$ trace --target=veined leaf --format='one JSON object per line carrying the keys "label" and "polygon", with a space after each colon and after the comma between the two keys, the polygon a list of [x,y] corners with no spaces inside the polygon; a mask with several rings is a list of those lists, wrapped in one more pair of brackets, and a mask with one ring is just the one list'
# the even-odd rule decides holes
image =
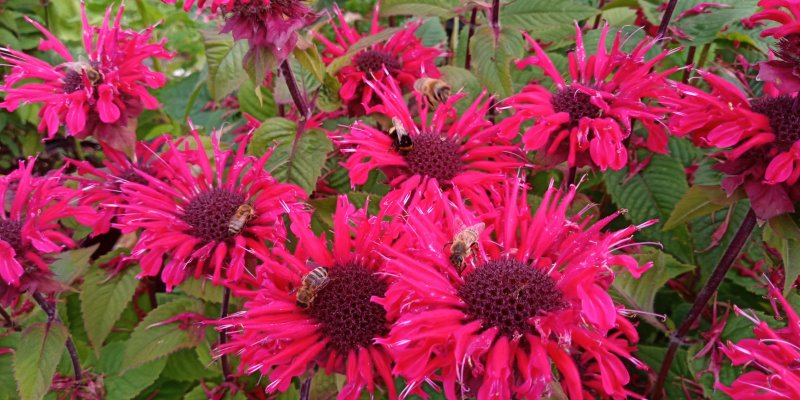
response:
{"label": "veined leaf", "polygon": [[136,268],[129,268],[108,280],[108,272],[96,266],[88,271],[84,277],[84,283],[80,293],[81,307],[81,312],[88,337],[98,355],[104,341],[127,305],[130,303],[139,282],[136,278]]}
{"label": "veined leaf", "polygon": [[248,50],[248,45],[246,41],[234,41],[230,35],[207,31],[202,31],[208,65],[208,88],[212,98],[217,102],[237,89],[247,78],[242,62]]}
{"label": "veined leaf", "polygon": [[637,280],[630,273],[624,272],[618,273],[612,286],[621,296],[621,300],[633,309],[645,311],[650,313],[654,312],[654,299],[659,289],[663,288],[668,280],[695,269],[696,266],[679,262],[674,257],[659,250],[650,248],[645,252],[634,257],[641,263],[652,262],[653,266]]}
{"label": "veined leaf", "polygon": [[476,31],[470,43],[470,50],[476,75],[479,81],[491,92],[503,98],[509,97],[512,93],[511,65],[513,61],[522,57],[524,53],[523,37],[518,30],[510,28],[504,28],[496,38],[491,26],[481,26]]}
{"label": "veined leaf", "polygon": [[256,87],[249,79],[242,83],[237,94],[239,102],[239,106],[241,111],[250,115],[260,121],[262,121],[270,117],[274,117],[277,113],[277,108],[272,93],[261,86]]}
{"label": "veined leaf", "polygon": [[48,323],[34,323],[22,332],[19,345],[14,356],[14,374],[21,399],[26,400],[43,398],[51,385],[52,379],[65,348],[65,344],[69,334],[67,328],[60,322]]}
{"label": "veined leaf", "polygon": [[[688,44],[694,46],[700,46],[714,40],[724,29],[728,25],[750,16],[756,12],[758,0],[718,0],[710,3],[705,0],[686,0],[677,3],[673,16],[672,23],[674,27],[688,37],[679,39]],[[711,4],[704,9],[702,13],[694,13],[689,11],[703,4]]]}
{"label": "veined leaf", "polygon": [[500,21],[502,26],[525,30],[531,37],[544,40],[551,41],[565,37],[574,35],[574,22],[588,19],[596,15],[600,11],[594,7],[572,1],[524,0],[515,0],[502,7],[500,13]]}
{"label": "veined leaf", "polygon": [[56,260],[50,266],[51,271],[55,274],[55,279],[65,285],[70,286],[75,280],[83,275],[90,265],[90,257],[100,244],[97,244],[87,248],[81,248],[73,250],[65,251],[56,255]]}
{"label": "veined leaf", "polygon": [[159,307],[151,311],[134,330],[126,344],[124,353],[125,355],[122,368],[122,373],[185,348],[192,348],[203,340],[203,328],[193,325],[181,327],[181,322],[162,323],[182,313],[195,313],[199,314],[203,312],[203,303],[198,300],[187,298],[179,298],[168,303],[159,305]]}
{"label": "veined leaf", "polygon": [[103,348],[98,366],[98,370],[107,376],[104,381],[108,399],[112,399],[127,400],[133,398],[142,391],[151,385],[157,380],[167,363],[167,358],[163,357],[127,371],[123,374],[119,374],[120,370],[123,366],[124,362],[124,342],[113,342]]}
{"label": "veined leaf", "polygon": [[763,239],[771,246],[778,250],[781,255],[785,274],[783,291],[785,296],[788,296],[796,280],[800,274],[800,228],[789,215],[783,215],[770,220],[763,233]]}
{"label": "veined leaf", "polygon": [[203,279],[196,279],[193,277],[189,277],[177,287],[182,291],[191,296],[207,302],[220,304],[222,300],[224,289],[220,286],[215,286],[211,284],[209,280]]}
{"label": "veined leaf", "polygon": [[663,230],[667,231],[675,228],[695,219],[727,207],[734,203],[738,199],[734,198],[728,198],[724,191],[718,186],[692,186],[684,195],[675,206],[669,218],[664,225]]}
{"label": "veined leaf", "polygon": [[444,18],[451,18],[456,15],[453,10],[460,5],[458,0],[384,0],[381,4],[380,14],[382,17],[398,15],[428,16]]}
{"label": "veined leaf", "polygon": [[471,105],[483,89],[474,74],[468,70],[460,67],[452,66],[443,66],[438,69],[444,74],[442,79],[451,85],[453,93],[460,91],[464,91],[467,95],[456,104],[456,108],[461,112]]}

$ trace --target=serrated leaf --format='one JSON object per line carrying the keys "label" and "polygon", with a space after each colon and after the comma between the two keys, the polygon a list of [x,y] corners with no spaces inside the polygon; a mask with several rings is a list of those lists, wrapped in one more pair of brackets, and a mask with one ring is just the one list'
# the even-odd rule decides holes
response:
{"label": "serrated leaf", "polygon": [[525,30],[531,37],[548,41],[574,35],[574,21],[582,21],[598,14],[599,10],[593,7],[571,1],[525,0],[517,0],[509,3],[500,10],[500,21],[502,26]]}
{"label": "serrated leaf", "polygon": [[65,348],[65,344],[69,334],[67,328],[59,322],[48,323],[34,323],[22,332],[19,345],[14,355],[14,374],[21,399],[26,400],[43,398],[51,385],[52,379]]}
{"label": "serrated leaf", "polygon": [[323,81],[326,72],[325,69],[325,65],[319,53],[318,49],[314,46],[310,46],[304,49],[296,48],[293,53],[296,59],[301,66],[313,74],[318,81]]}
{"label": "serrated leaf", "polygon": [[168,357],[166,367],[163,374],[163,378],[178,381],[185,381],[190,382],[202,379],[210,379],[220,375],[220,371],[216,370],[213,365],[208,368],[200,362],[195,351],[191,349],[182,350]]}
{"label": "serrated leaf", "polygon": [[73,250],[65,251],[56,255],[56,260],[50,266],[51,271],[55,274],[55,279],[65,285],[70,286],[75,280],[83,275],[90,265],[90,257],[100,244],[97,244],[90,247],[77,249]]}
{"label": "serrated leaf", "polygon": [[309,130],[303,133],[296,146],[293,154],[292,149],[297,131],[295,123],[283,118],[271,118],[263,122],[255,132],[248,151],[252,153],[262,153],[271,146],[277,146],[265,166],[279,181],[294,183],[310,194],[316,187],[316,182],[320,175],[328,153],[333,149],[332,143],[325,133],[319,130]]}
{"label": "serrated leaf", "polygon": [[421,41],[423,46],[428,47],[433,47],[448,41],[447,33],[439,18],[422,18],[423,22],[421,26],[416,30],[415,34]]}
{"label": "serrated leaf", "polygon": [[[673,16],[672,24],[676,30],[685,34],[688,38],[678,38],[683,42],[696,47],[712,41],[724,30],[725,26],[749,17],[757,11],[758,0],[720,0],[710,3],[705,0],[686,0],[677,3]],[[693,13],[688,11],[703,4],[713,4],[704,9],[702,13]]]}
{"label": "serrated leaf", "polygon": [[272,93],[261,86],[257,87],[250,80],[246,80],[240,87],[237,96],[238,96],[239,106],[241,111],[250,115],[260,121],[273,117],[277,114],[277,108]]}
{"label": "serrated leaf", "polygon": [[428,16],[444,18],[451,18],[456,15],[453,9],[459,6],[458,0],[384,0],[381,4],[380,14],[382,17],[398,15]]}
{"label": "serrated leaf", "polygon": [[474,101],[480,94],[483,88],[478,81],[474,74],[470,71],[461,67],[451,66],[443,66],[438,69],[445,75],[441,78],[450,85],[454,93],[461,91],[465,92],[468,96],[456,103],[456,107],[460,113],[463,113]]}
{"label": "serrated leaf", "polygon": [[625,216],[630,222],[637,224],[653,219],[659,219],[659,223],[640,232],[639,237],[648,240],[656,241],[662,243],[667,251],[682,262],[693,263],[693,250],[689,240],[688,229],[684,227],[679,227],[669,232],[662,232],[663,224],[669,217],[677,203],[688,189],[688,185],[683,167],[677,160],[665,155],[655,154],[649,164],[643,171],[628,178],[628,169],[624,168],[619,171],[607,171],[604,175],[608,192],[617,206],[628,210]]}
{"label": "serrated leaf", "polygon": [[185,348],[192,348],[202,341],[202,328],[192,325],[182,329],[179,322],[155,325],[183,313],[203,313],[203,304],[199,300],[188,298],[180,298],[161,305],[149,313],[135,329],[126,343],[122,371],[127,371]]}
{"label": "serrated leaf", "polygon": [[349,64],[354,56],[359,52],[364,49],[375,44],[387,41],[390,38],[396,33],[400,31],[400,28],[387,28],[373,35],[366,36],[355,43],[349,48],[348,52],[343,55],[336,58],[329,63],[326,69],[329,75],[334,75],[343,67]]}
{"label": "serrated leaf", "polygon": [[505,27],[497,38],[490,26],[481,26],[476,31],[470,43],[470,49],[476,76],[479,82],[491,92],[505,98],[511,96],[513,88],[510,68],[513,61],[522,57],[524,53],[523,39],[518,30]]}
{"label": "serrated leaf", "polygon": [[783,291],[784,295],[788,296],[796,280],[800,274],[800,229],[789,216],[782,216],[773,219],[775,222],[771,220],[763,232],[763,241],[779,251],[783,264],[785,277]]}
{"label": "serrated leaf", "polygon": [[714,239],[711,238],[715,232],[725,220],[728,210],[721,210],[695,220],[691,224],[691,237],[694,244],[694,248],[698,250],[696,257],[696,265],[700,266],[703,280],[707,279],[712,270],[719,260],[741,224],[749,208],[749,201],[743,200],[735,204],[728,224],[728,228],[717,245],[706,251],[699,251],[708,249]]}
{"label": "serrated leaf", "polygon": [[247,78],[243,64],[243,59],[249,48],[247,41],[234,41],[230,35],[220,34],[210,31],[201,31],[204,41],[208,66],[208,86],[212,99],[219,101],[237,89]]}
{"label": "serrated leaf", "polygon": [[665,286],[667,281],[696,268],[696,266],[682,263],[670,255],[656,249],[650,248],[645,252],[635,257],[640,264],[652,262],[653,266],[637,279],[627,272],[618,273],[612,287],[620,294],[622,301],[632,308],[650,313],[654,313],[654,300],[658,290]]}
{"label": "serrated leaf", "polygon": [[125,308],[130,302],[139,282],[136,278],[136,269],[128,268],[109,280],[107,271],[95,266],[86,273],[84,283],[80,293],[81,311],[87,335],[95,350],[98,353],[111,330]]}
{"label": "serrated leaf", "polygon": [[187,294],[198,299],[200,299],[208,303],[221,303],[224,290],[222,286],[215,286],[205,279],[202,280],[189,277],[177,287]]}
{"label": "serrated leaf", "polygon": [[667,231],[675,228],[695,219],[727,207],[735,201],[735,199],[727,197],[724,191],[718,186],[693,186],[685,193],[675,206],[669,218],[663,226],[663,230]]}
{"label": "serrated leaf", "polygon": [[167,359],[163,357],[127,371],[123,374],[118,374],[124,363],[123,361],[125,342],[114,342],[106,346],[102,349],[100,361],[98,365],[98,370],[107,376],[104,381],[108,399],[112,399],[127,400],[133,398],[156,381],[167,364]]}
{"label": "serrated leaf", "polygon": [[[16,397],[17,387],[14,377],[14,368],[13,364],[14,356],[14,352],[9,352],[4,354],[0,354],[0,393],[4,393],[8,396],[6,398]],[[9,330],[0,338],[0,349],[8,349],[15,350],[19,347],[20,333]]]}

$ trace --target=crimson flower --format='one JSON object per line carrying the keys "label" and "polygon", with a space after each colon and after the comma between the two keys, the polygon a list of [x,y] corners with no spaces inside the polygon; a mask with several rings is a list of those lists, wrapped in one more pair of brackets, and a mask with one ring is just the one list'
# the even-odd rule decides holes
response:
{"label": "crimson flower", "polygon": [[800,194],[794,186],[800,177],[800,117],[797,100],[794,96],[768,94],[756,99],[749,100],[737,86],[707,71],[697,71],[712,89],[709,93],[688,85],[675,83],[681,96],[661,99],[673,109],[669,125],[671,133],[677,136],[691,136],[695,144],[703,146],[728,149],[717,154],[723,160],[714,168],[728,175],[722,182],[723,189],[731,196],[741,186],[750,199],[752,208],[760,219],[768,219],[794,210],[793,202],[800,198]]}
{"label": "crimson flower", "polygon": [[94,210],[87,206],[73,206],[74,200],[81,195],[81,191],[62,186],[65,180],[60,170],[51,172],[48,176],[38,177],[32,175],[35,159],[31,158],[27,162],[19,161],[19,168],[4,176],[0,176],[0,204],[6,205],[0,209],[0,304],[7,306],[14,302],[20,294],[26,291],[39,292],[51,292],[60,289],[60,285],[50,279],[51,274],[46,254],[58,252],[65,247],[72,247],[76,244],[63,230],[59,223],[61,219],[72,217],[82,224],[91,225],[95,216]]}
{"label": "crimson flower", "polygon": [[557,91],[553,92],[539,84],[531,84],[504,102],[515,114],[503,121],[502,130],[504,137],[515,138],[524,122],[535,119],[532,126],[525,129],[522,139],[525,150],[544,150],[549,165],[567,161],[570,167],[587,165],[618,170],[624,167],[628,160],[627,142],[638,146],[643,139],[636,136],[631,137],[632,121],[638,120],[649,133],[644,145],[653,152],[666,153],[668,139],[663,124],[666,110],[651,103],[668,91],[666,78],[674,69],[658,73],[652,72],[653,68],[670,53],[679,50],[663,51],[648,61],[645,54],[659,44],[655,39],[643,40],[629,52],[622,51],[622,31],[617,32],[609,53],[605,46],[609,25],[603,27],[595,54],[587,56],[580,28],[576,24],[576,48],[568,56],[571,82],[565,82],[550,58],[536,41],[525,35],[536,54],[516,64],[520,68],[530,65],[538,66],[555,83]]}
{"label": "crimson flower", "polygon": [[348,111],[353,115],[360,115],[365,112],[365,108],[377,104],[372,85],[365,83],[368,79],[380,81],[387,85],[387,79],[393,79],[406,89],[412,89],[415,81],[424,76],[439,78],[441,74],[435,64],[435,58],[446,55],[440,48],[423,46],[420,39],[415,35],[422,21],[411,21],[383,41],[375,43],[352,54],[354,45],[365,37],[378,35],[385,30],[379,26],[378,19],[379,10],[377,6],[374,11],[369,32],[362,34],[348,23],[336,5],[333,10],[339,23],[331,23],[335,36],[335,41],[331,41],[319,34],[314,34],[325,46],[322,52],[323,60],[328,66],[335,60],[346,55],[352,56],[348,64],[339,69],[336,76],[342,84],[339,95],[348,105]]}
{"label": "crimson flower", "polygon": [[421,108],[420,126],[414,121],[395,80],[389,79],[385,83],[378,81],[368,81],[383,103],[367,109],[369,113],[378,112],[400,120],[413,142],[413,149],[404,154],[393,148],[393,139],[384,132],[361,121],[356,122],[349,132],[335,139],[349,155],[343,166],[348,169],[351,183],[357,185],[366,183],[370,171],[380,167],[387,176],[392,190],[382,200],[382,205],[403,205],[412,195],[435,196],[444,188],[458,187],[472,201],[487,200],[487,192],[498,192],[501,183],[508,181],[515,170],[524,164],[524,155],[514,156],[518,149],[506,140],[498,138],[498,128],[485,118],[490,101],[482,94],[462,113],[456,112],[455,103],[464,96],[459,94],[451,96],[447,102],[437,107],[430,117],[428,108]]}
{"label": "crimson flower", "polygon": [[784,93],[792,93],[800,90],[800,22],[798,18],[800,14],[800,8],[794,1],[782,0],[761,0],[758,5],[765,9],[746,20],[749,24],[754,25],[764,20],[779,22],[780,26],[765,29],[760,33],[762,37],[773,36],[777,41],[775,53],[778,59],[772,59],[772,53],[769,61],[759,62],[759,68],[758,79],[774,83],[776,88]]}
{"label": "crimson flower", "polygon": [[123,29],[120,25],[124,7],[120,6],[114,21],[110,22],[111,8],[107,9],[102,25],[98,28],[90,26],[83,2],[81,2],[83,30],[83,39],[87,60],[82,55],[77,62],[60,41],[41,25],[27,17],[24,18],[45,35],[46,39],[41,42],[39,49],[43,51],[52,50],[64,59],[64,63],[55,66],[14,49],[0,48],[0,57],[14,67],[0,88],[7,94],[0,106],[12,112],[24,103],[44,103],[39,113],[40,118],[39,131],[53,138],[61,125],[65,125],[67,135],[83,138],[92,135],[118,150],[128,153],[133,151],[136,138],[136,118],[144,108],[157,109],[158,101],[148,92],[148,88],[158,88],[165,84],[165,75],[153,71],[143,63],[149,57],[169,59],[172,55],[163,48],[164,42],[150,43],[153,26],[141,32]]}
{"label": "crimson flower", "polygon": [[[174,142],[166,139],[168,150],[159,156],[159,163],[153,162],[149,167],[160,172],[158,178],[137,167],[133,170],[147,183],[143,184],[138,180],[130,180],[121,184],[124,212],[114,226],[126,234],[142,229],[141,235],[131,254],[138,259],[143,270],[140,276],[160,276],[169,290],[191,275],[198,279],[209,277],[214,285],[240,280],[245,272],[245,256],[263,254],[268,251],[264,242],[281,243],[284,238],[283,214],[297,208],[305,195],[299,187],[278,182],[263,169],[271,151],[259,158],[244,155],[249,136],[244,136],[236,152],[221,149],[216,135],[212,135],[213,159],[209,159],[197,131],[192,131],[193,143],[187,138]],[[236,219],[243,224],[240,229],[232,229],[232,220],[239,210],[249,204],[253,212]]]}
{"label": "crimson flower", "polygon": [[[233,292],[246,299],[244,310],[219,321],[222,329],[229,330],[229,341],[217,349],[219,354],[234,354],[241,359],[240,372],[248,374],[258,372],[269,378],[268,393],[283,392],[291,386],[293,378],[305,373],[316,365],[330,373],[334,372],[345,374],[347,380],[336,398],[341,399],[358,399],[364,389],[374,394],[378,376],[387,389],[389,398],[396,399],[390,356],[384,347],[373,343],[387,334],[391,321],[387,319],[385,310],[371,299],[384,295],[389,283],[383,273],[384,258],[377,251],[381,244],[391,246],[399,222],[387,222],[380,217],[367,217],[363,210],[356,211],[345,196],[340,196],[333,217],[333,235],[330,251],[325,236],[317,236],[310,230],[310,215],[305,213],[290,213],[292,231],[299,240],[294,254],[282,248],[275,248],[258,270],[256,289]],[[301,307],[296,293],[304,276],[319,266],[327,268],[328,282],[320,287],[313,301],[306,307]],[[399,253],[404,250],[396,243]]]}
{"label": "crimson flower", "polygon": [[[231,32],[235,40],[247,40],[250,46],[248,57],[252,57],[258,49],[266,49],[279,63],[286,59],[295,47],[298,39],[297,31],[312,21],[316,16],[310,7],[300,0],[184,0],[183,9],[188,12],[196,2],[199,10],[208,10],[213,14],[222,13],[226,21],[220,33]],[[173,5],[177,0],[161,0]]]}
{"label": "crimson flower", "polygon": [[729,342],[720,348],[734,365],[746,367],[749,371],[736,378],[730,386],[716,384],[720,390],[735,400],[768,399],[787,399],[800,398],[800,371],[796,368],[800,353],[800,317],[775,286],[770,285],[768,291],[773,303],[777,300],[783,309],[788,323],[786,327],[781,329],[772,329],[766,323],[736,307],[735,312],[749,319],[756,325],[753,330],[756,338],[742,340],[736,343]]}
{"label": "crimson flower", "polygon": [[[654,221],[616,231],[602,231],[620,212],[592,223],[590,215],[566,216],[576,192],[574,185],[565,193],[550,186],[534,215],[529,210],[526,193],[517,182],[506,186],[503,202],[479,218],[474,218],[461,202],[439,202],[425,210],[418,208],[410,210],[407,230],[418,240],[419,248],[407,251],[386,246],[383,251],[390,260],[385,272],[397,279],[381,300],[390,319],[397,319],[387,338],[378,340],[390,350],[396,362],[394,372],[409,381],[405,396],[418,390],[423,382],[442,381],[446,398],[541,398],[557,380],[571,398],[581,398],[583,392],[621,398],[633,394],[624,389],[630,378],[621,360],[627,359],[639,368],[644,366],[630,354],[639,336],[608,293],[618,267],[622,267],[638,278],[650,265],[640,265],[630,256],[611,252],[634,244],[632,236],[638,229],[651,225]],[[467,256],[464,271],[460,275],[450,262],[449,246],[459,231],[482,221],[486,226],[478,237],[474,251]]]}

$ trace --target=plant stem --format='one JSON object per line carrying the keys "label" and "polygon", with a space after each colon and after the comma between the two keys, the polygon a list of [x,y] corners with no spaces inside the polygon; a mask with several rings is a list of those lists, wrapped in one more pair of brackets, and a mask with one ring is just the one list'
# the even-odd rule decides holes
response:
{"label": "plant stem", "polygon": [[492,3],[491,14],[491,18],[490,23],[493,30],[496,38],[499,38],[500,30],[499,18],[500,10],[500,0],[493,0]]}
{"label": "plant stem", "polygon": [[[220,319],[225,319],[228,315],[228,311],[230,300],[231,292],[229,288],[225,287],[223,291],[223,296],[220,315]],[[227,355],[223,354],[220,358],[224,381],[228,381],[230,376],[230,367],[228,361]],[[221,346],[227,343],[227,334],[223,329],[219,334],[219,342],[220,346]]]}
{"label": "plant stem", "polygon": [[309,377],[305,379],[302,383],[299,391],[299,395],[298,399],[301,400],[309,400],[310,398],[310,394],[311,384],[313,376],[309,376]]}
{"label": "plant stem", "polygon": [[700,316],[706,305],[723,281],[725,276],[746,243],[756,224],[756,216],[751,207],[724,253],[720,259],[705,285],[698,295],[686,317],[677,330],[671,335],[668,350],[662,362],[657,380],[652,392],[653,400],[660,400],[670,367],[679,345],[683,343],[685,336]]}
{"label": "plant stem", "polygon": [[465,68],[465,69],[469,70],[471,66],[471,57],[470,46],[471,38],[474,34],[477,15],[477,8],[473,8],[471,12],[467,38],[466,43]]}
{"label": "plant stem", "polygon": [[[453,18],[453,24],[450,41],[450,46],[452,54],[456,54],[458,47],[458,43],[460,26],[458,16]],[[453,65],[455,61],[455,57],[452,57],[450,61],[451,65]]]}
{"label": "plant stem", "polygon": [[13,321],[10,315],[1,307],[0,308],[0,314],[6,322],[6,326],[15,330],[19,330],[19,328]]}
{"label": "plant stem", "polygon": [[569,190],[570,187],[575,181],[577,167],[573,166],[569,167],[566,175],[564,181],[564,190]]}
{"label": "plant stem", "polygon": [[[688,50],[687,56],[686,63],[687,66],[691,64],[693,64],[696,50],[696,46],[690,46]],[[681,80],[682,83],[687,83],[691,74],[691,71],[693,67],[691,68],[685,68],[683,76]]]}
{"label": "plant stem", "polygon": [[678,0],[670,0],[664,13],[657,32],[656,37],[657,40],[661,40],[666,33],[675,8]]}
{"label": "plant stem", "polygon": [[[77,351],[70,335],[67,338],[66,343],[66,347],[73,365],[75,381],[82,382],[82,370]],[[56,308],[51,305],[44,297],[41,293],[35,292],[32,295],[34,299],[48,316],[48,323],[57,322],[61,322],[60,318],[58,317]]]}
{"label": "plant stem", "polygon": [[[598,13],[593,25],[593,29],[598,29],[601,19],[602,15],[602,11],[601,13]],[[602,10],[605,4],[605,0],[600,0],[598,5],[598,9]]]}
{"label": "plant stem", "polygon": [[697,68],[701,68],[704,66],[710,51],[710,43],[708,43],[704,45],[700,55],[699,60],[697,64]]}
{"label": "plant stem", "polygon": [[310,116],[310,110],[303,92],[302,94],[295,78],[288,59],[281,64],[280,68],[293,101],[295,104],[302,119],[308,119]]}

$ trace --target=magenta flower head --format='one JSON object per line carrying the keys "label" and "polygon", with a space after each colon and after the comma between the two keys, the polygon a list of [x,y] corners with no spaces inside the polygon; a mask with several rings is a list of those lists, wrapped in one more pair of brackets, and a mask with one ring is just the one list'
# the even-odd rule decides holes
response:
{"label": "magenta flower head", "polygon": [[383,273],[384,258],[378,253],[379,245],[396,246],[398,252],[403,252],[402,243],[394,241],[400,222],[388,223],[380,217],[368,217],[363,210],[356,211],[345,196],[340,196],[333,217],[333,236],[330,250],[325,235],[317,236],[310,230],[310,215],[305,213],[290,213],[292,231],[299,240],[294,253],[277,247],[258,269],[256,289],[233,292],[246,299],[244,310],[220,321],[221,328],[230,331],[228,343],[218,348],[219,354],[234,354],[241,359],[240,372],[249,374],[259,372],[269,379],[267,393],[284,392],[292,385],[292,379],[308,372],[317,365],[328,373],[334,372],[346,375],[346,381],[338,394],[337,399],[359,399],[364,388],[374,395],[376,383],[381,380],[390,399],[397,399],[391,368],[391,359],[387,351],[374,341],[388,334],[390,323],[384,309],[372,300],[385,294],[389,281]]}
{"label": "magenta flower head", "polygon": [[[408,90],[412,89],[416,80],[424,76],[438,79],[441,75],[435,63],[435,59],[446,54],[440,48],[423,46],[420,39],[415,35],[422,21],[411,21],[386,40],[375,43],[357,52],[347,65],[338,70],[337,77],[342,84],[339,95],[348,104],[348,110],[351,115],[362,115],[365,111],[365,106],[372,106],[378,103],[379,99],[375,97],[372,85],[367,85],[366,80],[376,80],[388,85],[387,79],[394,79],[400,87]],[[330,41],[320,34],[314,34],[325,46],[322,53],[323,61],[329,66],[334,60],[351,52],[354,45],[365,37],[376,35],[383,31],[378,22],[379,7],[375,8],[369,32],[362,34],[349,25],[338,6],[334,6],[334,11],[338,24],[332,23],[336,41]]]}
{"label": "magenta flower head", "polygon": [[749,315],[744,311],[735,306],[736,313],[749,319],[756,325],[753,330],[757,338],[741,340],[737,343],[729,342],[720,348],[734,365],[744,367],[749,371],[736,378],[729,387],[722,384],[716,385],[720,390],[735,400],[768,399],[793,399],[800,398],[800,372],[797,368],[797,363],[800,358],[800,317],[775,286],[769,285],[769,296],[774,307],[776,300],[784,311],[787,327],[780,329],[773,329],[754,315]]}
{"label": "magenta flower head", "polygon": [[[594,222],[584,211],[573,217],[566,216],[577,190],[574,185],[565,193],[550,187],[533,215],[527,205],[527,194],[519,182],[507,186],[503,203],[480,217],[475,217],[460,203],[440,202],[424,211],[418,208],[409,211],[408,231],[420,243],[416,250],[403,251],[387,246],[383,250],[389,259],[385,271],[396,279],[381,301],[390,319],[397,319],[387,338],[377,341],[390,349],[396,364],[394,371],[408,381],[407,396],[417,390],[426,381],[440,381],[447,398],[509,399],[516,398],[540,398],[548,393],[552,382],[558,380],[570,398],[581,398],[583,392],[598,391],[593,396],[624,397],[631,394],[623,388],[630,379],[622,360],[628,360],[641,369],[642,364],[631,356],[632,346],[639,340],[635,330],[607,292],[619,266],[637,277],[651,265],[640,265],[629,255],[612,253],[633,243],[632,235],[639,229],[651,225],[654,221],[616,231],[602,231],[620,212]],[[592,365],[594,374],[583,376],[580,367]]]}
{"label": "magenta flower head", "polygon": [[168,59],[172,56],[163,47],[164,42],[150,43],[153,26],[140,33],[120,27],[124,6],[120,7],[114,20],[110,22],[111,8],[107,10],[102,24],[98,29],[90,25],[82,2],[83,39],[86,55],[75,59],[61,42],[41,25],[27,17],[24,17],[46,36],[38,48],[43,51],[52,50],[66,61],[61,64],[54,66],[24,53],[12,49],[0,48],[0,58],[14,66],[0,88],[7,93],[0,107],[14,112],[22,103],[44,103],[39,113],[41,120],[38,131],[47,133],[47,138],[53,138],[61,125],[65,125],[67,135],[83,138],[92,135],[116,149],[129,154],[133,152],[136,138],[136,118],[144,108],[157,109],[158,101],[148,92],[148,88],[158,88],[165,84],[165,75],[153,71],[142,62],[149,57]]}
{"label": "magenta flower head", "polygon": [[[197,131],[192,131],[192,140],[188,138],[174,142],[167,139],[168,150],[148,166],[162,175],[153,176],[141,169],[134,169],[146,183],[136,179],[121,183],[124,213],[115,226],[126,234],[142,229],[140,239],[132,251],[132,257],[138,259],[143,270],[140,276],[159,276],[170,290],[190,276],[200,279],[210,278],[212,284],[218,285],[239,280],[245,273],[245,259],[248,254],[264,254],[268,251],[265,241],[281,245],[285,235],[282,214],[298,209],[305,195],[301,188],[277,182],[264,168],[271,151],[259,158],[244,155],[249,136],[244,136],[237,151],[221,150],[217,135],[212,135],[213,159],[209,160]],[[166,256],[166,264],[161,267]]]}
{"label": "magenta flower head", "polygon": [[[621,31],[617,32],[610,51],[605,46],[609,26],[604,25],[595,54],[587,56],[580,28],[576,24],[576,48],[568,56],[571,82],[565,82],[555,65],[537,42],[525,34],[536,55],[516,63],[520,69],[531,64],[541,69],[556,84],[556,91],[552,92],[540,84],[530,84],[520,93],[509,98],[505,103],[515,114],[504,121],[502,129],[504,137],[515,138],[524,122],[534,120],[533,125],[525,129],[522,139],[525,150],[542,150],[546,164],[553,165],[567,161],[570,167],[590,165],[605,169],[619,170],[628,163],[628,145],[642,145],[655,152],[666,153],[668,140],[663,123],[666,111],[652,103],[667,90],[666,78],[674,69],[658,73],[652,69],[670,53],[678,50],[663,51],[648,61],[645,54],[658,44],[654,39],[643,40],[628,53],[621,49],[624,42]],[[631,134],[633,120],[639,121],[649,133],[646,140]]]}
{"label": "magenta flower head", "polygon": [[792,93],[800,90],[800,44],[800,6],[796,1],[786,0],[761,0],[758,5],[765,9],[753,15],[747,20],[753,24],[766,20],[776,22],[781,25],[763,30],[760,35],[764,37],[771,36],[777,40],[775,52],[776,59],[772,59],[759,63],[758,79],[774,83],[776,88],[783,93]]}
{"label": "magenta flower head", "polygon": [[[303,0],[184,0],[184,10],[188,12],[196,2],[198,9],[204,10],[208,9],[212,14],[222,13],[226,21],[220,33],[231,32],[235,40],[247,40],[250,46],[248,57],[252,57],[254,51],[264,49],[273,56],[278,63],[286,59],[296,46],[298,39],[297,31],[313,21],[317,17],[312,10]],[[177,0],[161,0],[167,3],[174,4]]]}
{"label": "magenta flower head", "polygon": [[768,219],[794,210],[793,203],[800,198],[796,184],[800,175],[800,115],[797,111],[797,100],[794,96],[768,94],[756,99],[749,100],[737,86],[709,72],[697,71],[712,89],[709,93],[688,85],[676,83],[681,96],[661,99],[673,109],[670,121],[670,131],[677,136],[691,135],[694,143],[701,146],[727,149],[717,154],[722,161],[714,167],[727,175],[722,181],[722,187],[730,196],[741,187],[751,201],[751,205],[759,219]]}
{"label": "magenta flower head", "polygon": [[455,103],[465,95],[461,94],[451,95],[447,102],[438,106],[431,117],[428,108],[422,107],[419,126],[414,120],[395,80],[388,79],[385,84],[379,81],[367,81],[382,101],[381,105],[366,108],[368,112],[379,112],[400,121],[414,146],[409,150],[398,149],[394,140],[386,133],[360,121],[355,123],[348,133],[336,139],[349,156],[343,165],[348,171],[352,185],[364,184],[373,168],[381,168],[387,176],[391,190],[381,202],[385,205],[402,205],[413,195],[436,197],[441,190],[457,187],[472,201],[488,200],[487,192],[499,192],[499,185],[509,180],[514,170],[523,165],[525,160],[523,155],[514,156],[519,150],[509,142],[498,137],[498,128],[485,118],[491,101],[481,94],[463,113],[456,112]]}
{"label": "magenta flower head", "polygon": [[65,247],[72,247],[76,244],[63,230],[59,223],[61,219],[72,217],[82,224],[91,225],[96,214],[91,207],[73,205],[82,192],[63,186],[65,179],[59,170],[42,177],[32,176],[35,159],[31,158],[27,163],[20,161],[19,168],[7,175],[0,177],[0,220],[0,304],[7,306],[14,302],[20,294],[26,291],[46,292],[57,291],[62,287],[50,279],[51,274],[48,264],[47,254],[61,251]]}

